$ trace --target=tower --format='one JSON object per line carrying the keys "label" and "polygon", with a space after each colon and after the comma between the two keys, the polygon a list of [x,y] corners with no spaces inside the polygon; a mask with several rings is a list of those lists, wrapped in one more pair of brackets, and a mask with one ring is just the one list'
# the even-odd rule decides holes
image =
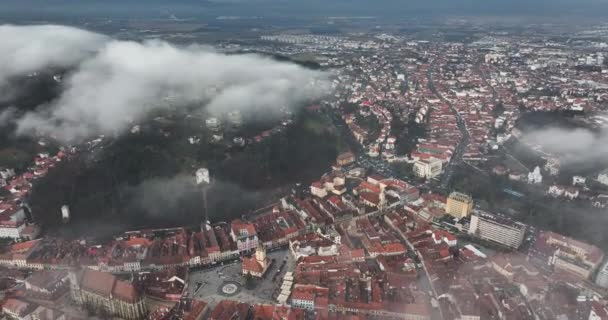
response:
{"label": "tower", "polygon": [[265,263],[267,258],[266,253],[266,249],[262,247],[258,247],[255,254],[256,258],[257,261],[264,266],[264,262]]}
{"label": "tower", "polygon": [[70,218],[70,210],[68,205],[64,205],[61,207],[62,219],[63,223],[65,223],[69,222]]}
{"label": "tower", "polygon": [[207,203],[207,189],[210,184],[210,176],[208,168],[199,168],[195,173],[196,184],[201,188],[203,200],[203,224],[208,225],[209,223]]}

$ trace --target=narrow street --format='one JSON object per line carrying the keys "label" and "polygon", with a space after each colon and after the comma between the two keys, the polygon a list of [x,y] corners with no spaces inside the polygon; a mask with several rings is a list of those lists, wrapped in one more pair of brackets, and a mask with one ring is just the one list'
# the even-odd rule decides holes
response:
{"label": "narrow street", "polygon": [[445,191],[449,185],[451,178],[452,178],[454,166],[460,163],[470,140],[470,136],[465,123],[457,109],[453,105],[453,104],[439,93],[433,81],[432,70],[435,64],[435,58],[430,64],[427,73],[429,89],[443,102],[447,104],[456,118],[458,127],[462,135],[462,137],[453,154],[440,179],[439,188]]}

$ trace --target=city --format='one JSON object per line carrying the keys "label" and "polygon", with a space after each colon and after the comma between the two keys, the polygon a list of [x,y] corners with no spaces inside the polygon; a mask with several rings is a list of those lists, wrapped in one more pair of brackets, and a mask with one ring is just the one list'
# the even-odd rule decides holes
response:
{"label": "city", "polygon": [[[189,20],[173,17],[155,29],[153,21],[121,22],[92,19],[81,25],[57,27],[56,33],[79,35],[68,50],[98,52],[65,62],[54,59],[28,70],[0,65],[0,89],[10,92],[14,80],[49,82],[56,97],[27,109],[28,100],[0,92],[0,127],[6,138],[0,139],[0,262],[2,316],[6,319],[206,319],[215,320],[364,319],[608,319],[608,214],[608,22],[571,27],[536,25],[480,28],[477,20],[428,21],[416,32],[392,22],[370,26],[367,18],[326,18],[342,32],[312,32],[298,24],[246,29],[240,17],[223,15],[215,22],[248,30],[243,35],[210,31]],[[26,22],[4,25],[0,18],[0,36],[33,35],[25,43],[43,46],[51,37],[35,30]],[[22,63],[17,39],[9,49],[0,48],[7,61]],[[187,70],[193,65],[213,71],[213,76]],[[136,147],[164,154],[156,159]],[[134,61],[121,60],[122,55],[135,54]],[[159,167],[145,167],[145,162],[159,163]],[[179,60],[192,63],[182,69]]]}

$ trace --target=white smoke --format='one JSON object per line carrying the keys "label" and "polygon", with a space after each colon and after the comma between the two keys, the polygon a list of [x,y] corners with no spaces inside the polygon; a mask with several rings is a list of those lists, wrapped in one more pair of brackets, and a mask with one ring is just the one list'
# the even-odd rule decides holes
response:
{"label": "white smoke", "polygon": [[[18,119],[18,134],[36,133],[50,135],[65,141],[82,139],[97,134],[121,133],[134,121],[139,121],[153,110],[192,105],[203,105],[212,113],[236,110],[246,113],[251,112],[276,113],[284,107],[290,108],[323,95],[326,87],[324,74],[303,68],[294,64],[278,62],[258,55],[226,55],[201,46],[178,47],[162,41],[135,42],[114,40],[105,41],[105,37],[96,35],[97,42],[58,43],[54,46],[64,45],[78,51],[95,50],[95,54],[83,60],[64,81],[64,90],[58,100]],[[40,44],[31,44],[31,48],[43,50],[40,46],[45,43],[52,43],[52,34],[43,27],[38,27],[40,35],[32,36],[31,40]],[[23,66],[20,70],[34,70],[50,64],[16,61]],[[49,56],[62,53],[60,49],[50,51]],[[40,60],[53,61],[51,56]],[[52,30],[58,27],[48,26]],[[69,59],[75,63],[78,59]],[[18,55],[12,55],[18,60]]]}

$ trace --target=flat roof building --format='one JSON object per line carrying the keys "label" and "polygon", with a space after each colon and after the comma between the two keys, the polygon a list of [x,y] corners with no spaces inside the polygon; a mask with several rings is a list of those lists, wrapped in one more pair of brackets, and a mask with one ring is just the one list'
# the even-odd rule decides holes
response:
{"label": "flat roof building", "polygon": [[469,234],[488,241],[494,242],[501,245],[516,249],[520,247],[523,241],[527,227],[525,224],[507,219],[507,218],[480,211],[475,211],[471,217],[471,221],[469,230]]}
{"label": "flat roof building", "polygon": [[446,213],[458,219],[463,218],[469,216],[470,213],[473,207],[473,200],[471,196],[458,192],[452,192],[447,199],[446,208]]}

